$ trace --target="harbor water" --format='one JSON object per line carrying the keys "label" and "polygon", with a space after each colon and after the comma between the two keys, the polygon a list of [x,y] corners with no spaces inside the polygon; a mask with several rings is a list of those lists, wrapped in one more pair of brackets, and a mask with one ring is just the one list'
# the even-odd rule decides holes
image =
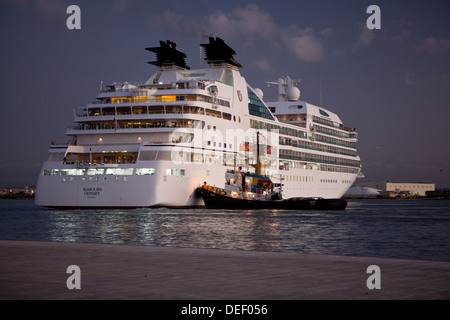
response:
{"label": "harbor water", "polygon": [[340,255],[446,261],[450,261],[450,200],[438,200],[407,199],[409,200],[349,200],[347,209],[342,211],[279,211],[273,210],[239,211],[225,210],[148,208],[120,210],[54,210],[37,207],[31,200],[0,200],[0,240],[18,240],[93,243],[137,245],[171,247],[208,248],[261,251],[295,252]]}

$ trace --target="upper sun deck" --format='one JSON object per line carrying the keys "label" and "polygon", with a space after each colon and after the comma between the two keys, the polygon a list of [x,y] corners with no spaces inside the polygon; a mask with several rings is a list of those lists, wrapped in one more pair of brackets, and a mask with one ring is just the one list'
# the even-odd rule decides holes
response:
{"label": "upper sun deck", "polygon": [[337,114],[325,109],[303,101],[287,101],[285,102],[271,102],[267,103],[271,111],[280,122],[291,124],[302,127],[308,127],[315,132],[330,135],[341,138],[349,138],[356,142],[357,137],[356,128],[345,127]]}
{"label": "upper sun deck", "polygon": [[284,115],[305,115],[319,118],[324,120],[333,122],[338,124],[342,124],[342,122],[338,115],[330,111],[325,109],[303,101],[289,101],[285,102],[267,102],[267,104],[271,110],[274,115],[278,117]]}
{"label": "upper sun deck", "polygon": [[168,95],[174,96],[179,95],[187,96],[188,95],[196,95],[211,96],[206,87],[207,84],[203,81],[194,81],[180,81],[170,84],[158,83],[154,84],[142,83],[135,83],[131,84],[127,82],[121,83],[115,83],[106,86],[106,89],[102,89],[96,97],[97,101],[88,102],[88,104],[122,103],[147,102],[160,102],[160,97]]}
{"label": "upper sun deck", "polygon": [[235,52],[220,39],[210,38],[210,43],[201,45],[205,50],[209,68],[192,70],[185,63],[185,54],[178,50],[176,44],[170,41],[165,42],[161,41],[159,47],[146,48],[146,50],[157,53],[157,61],[148,62],[159,67],[159,71],[152,75],[146,82],[136,83],[125,82],[121,83],[113,83],[101,89],[94,102],[88,102],[88,105],[80,108],[92,108],[92,104],[115,104],[173,102],[180,101],[204,101],[227,107],[233,107],[231,101],[233,97],[236,78],[239,84],[242,80],[239,72],[240,64],[233,59]]}
{"label": "upper sun deck", "polygon": [[168,70],[161,70],[150,77],[146,82],[136,83],[123,82],[121,83],[113,83],[102,88],[96,97],[97,101],[89,101],[86,106],[80,108],[93,107],[89,105],[110,104],[121,104],[170,102],[181,101],[200,101],[204,102],[215,103],[220,106],[231,107],[231,102],[233,95],[233,71],[228,68],[221,68],[190,70],[180,70],[176,68]]}

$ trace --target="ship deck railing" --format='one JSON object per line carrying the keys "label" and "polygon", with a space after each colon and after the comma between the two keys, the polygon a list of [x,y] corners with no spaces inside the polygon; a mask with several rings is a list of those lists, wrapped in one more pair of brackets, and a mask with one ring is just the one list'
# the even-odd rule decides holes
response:
{"label": "ship deck railing", "polygon": [[355,132],[356,130],[356,128],[346,127],[342,125],[338,125],[329,123],[326,121],[324,121],[319,118],[314,117],[313,120],[313,122],[328,126],[332,128],[338,129],[341,130],[348,132]]}
{"label": "ship deck railing", "polygon": [[123,129],[121,130],[132,129],[141,129],[164,128],[169,128],[167,129],[176,128],[202,128],[202,123],[196,123],[197,120],[186,120],[184,121],[176,121],[178,122],[170,121],[164,121],[145,124],[120,125],[116,126],[113,124],[109,125],[105,125],[101,124],[92,126],[88,125],[84,125],[68,126],[67,130],[71,131],[72,130],[82,131],[93,130],[118,130]]}
{"label": "ship deck railing", "polygon": [[[158,114],[164,115],[169,114],[186,114],[205,115],[206,110],[206,115],[210,115],[207,112],[217,113],[218,111],[214,110],[210,110],[204,107],[193,104],[165,105],[147,106],[143,106],[140,104],[135,106],[121,106],[101,107],[98,111],[90,109],[89,113],[84,109],[82,113],[74,111],[74,116],[82,118],[96,117],[94,118],[121,116],[146,116]],[[129,110],[125,111],[117,110],[120,108],[128,108]],[[105,111],[105,109],[114,109],[114,111]]]}

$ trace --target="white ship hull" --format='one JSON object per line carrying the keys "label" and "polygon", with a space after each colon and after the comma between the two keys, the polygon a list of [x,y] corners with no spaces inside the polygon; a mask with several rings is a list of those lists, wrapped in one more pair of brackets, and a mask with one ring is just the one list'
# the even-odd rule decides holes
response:
{"label": "white ship hull", "polygon": [[[169,161],[150,161],[136,164],[133,168],[155,168],[155,174],[151,175],[105,175],[79,176],[41,175],[38,182],[39,191],[36,195],[36,204],[43,207],[60,208],[125,208],[148,207],[171,207],[175,208],[196,207],[203,207],[204,203],[201,199],[195,196],[195,189],[205,181],[210,185],[220,187],[225,184],[224,175],[228,167],[219,165],[211,165],[187,164],[176,167]],[[295,197],[319,197],[329,199],[341,198],[353,183],[356,178],[356,174],[340,173],[329,173],[316,170],[292,169],[283,173],[283,182],[282,193],[284,199]],[[185,175],[166,175],[167,169],[174,169],[185,170]],[[67,166],[57,168],[53,163],[46,163],[43,167],[62,170],[67,168]]]}
{"label": "white ship hull", "polygon": [[80,208],[84,207],[97,208],[103,207],[116,208],[159,207],[203,207],[202,200],[194,196],[195,189],[205,180],[218,182],[219,171],[223,178],[226,168],[214,165],[209,170],[213,173],[207,176],[203,166],[195,165],[183,166],[186,175],[166,175],[166,169],[178,169],[169,161],[150,161],[144,163],[136,164],[133,168],[139,168],[139,164],[146,168],[155,168],[155,174],[149,175],[120,175],[70,176],[40,176],[38,184],[40,192],[36,194],[36,204],[43,207],[66,208]]}

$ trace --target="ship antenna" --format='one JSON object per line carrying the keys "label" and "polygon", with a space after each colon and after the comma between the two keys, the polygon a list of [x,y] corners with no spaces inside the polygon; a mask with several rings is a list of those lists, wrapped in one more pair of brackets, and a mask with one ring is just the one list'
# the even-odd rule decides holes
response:
{"label": "ship antenna", "polygon": [[260,135],[259,131],[256,132],[257,138],[257,143],[256,147],[257,153],[257,163],[256,172],[257,170],[256,174],[258,175],[261,175],[261,167],[260,160],[259,156],[260,158],[259,147],[259,135]]}

